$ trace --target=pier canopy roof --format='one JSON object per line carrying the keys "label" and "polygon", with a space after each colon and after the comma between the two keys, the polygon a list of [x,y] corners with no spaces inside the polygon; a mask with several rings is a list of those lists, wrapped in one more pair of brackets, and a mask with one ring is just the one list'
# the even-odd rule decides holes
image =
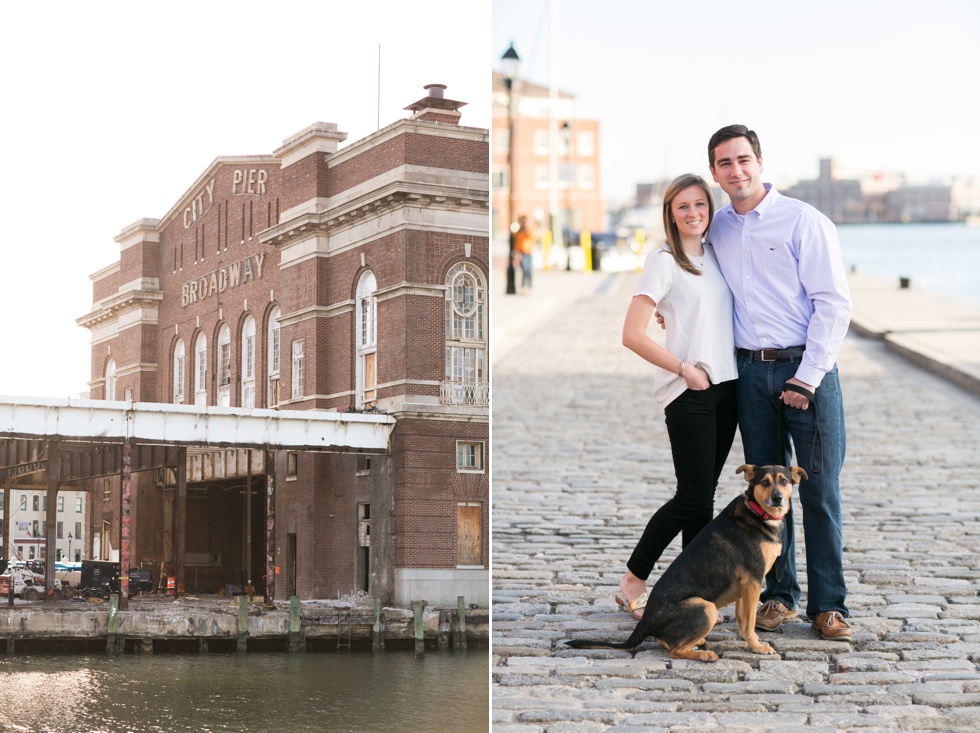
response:
{"label": "pier canopy roof", "polygon": [[[340,452],[386,453],[395,419],[389,415],[377,414],[279,410],[151,403],[0,396],[0,439],[72,443],[79,443],[91,446],[128,443],[147,446],[170,446]],[[20,462],[0,459],[4,467]]]}

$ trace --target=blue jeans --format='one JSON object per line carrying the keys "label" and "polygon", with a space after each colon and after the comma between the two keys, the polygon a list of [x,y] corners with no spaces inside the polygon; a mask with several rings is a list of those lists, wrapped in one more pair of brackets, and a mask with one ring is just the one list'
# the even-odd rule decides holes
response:
{"label": "blue jeans", "polygon": [[522,274],[522,287],[530,288],[532,284],[533,255],[530,253],[521,253],[521,258],[520,262]]}
{"label": "blue jeans", "polygon": [[[836,364],[824,377],[815,393],[821,438],[815,441],[815,409],[799,410],[783,405],[779,398],[782,385],[796,374],[797,360],[764,362],[738,356],[737,363],[739,377],[737,387],[739,427],[742,438],[746,463],[757,465],[800,465],[809,476],[795,490],[803,510],[803,528],[805,533],[808,594],[806,613],[811,619],[821,612],[838,611],[845,617],[849,615],[845,602],[846,594],[842,555],[842,519],[839,478],[846,446],[843,403]],[[797,578],[794,522],[792,510],[784,523],[783,548],[785,567],[780,578],[776,577],[784,558],[778,559],[767,577],[762,600],[777,599],[789,608],[798,607],[802,594]],[[796,452],[797,463],[791,464],[790,437]]]}

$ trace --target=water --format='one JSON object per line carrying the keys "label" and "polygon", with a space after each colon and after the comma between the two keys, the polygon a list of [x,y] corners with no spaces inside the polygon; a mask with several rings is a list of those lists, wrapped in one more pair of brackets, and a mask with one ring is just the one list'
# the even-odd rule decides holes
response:
{"label": "water", "polygon": [[463,652],[429,652],[417,659],[412,652],[348,653],[189,655],[122,655],[118,656],[46,655],[0,658],[0,730],[44,733],[109,732],[207,733],[225,731],[260,733],[268,731],[361,733],[402,731],[425,732],[489,730],[489,661],[486,649]]}
{"label": "water", "polygon": [[853,265],[861,272],[898,284],[899,277],[909,277],[913,287],[955,299],[980,308],[980,228],[959,224],[871,224],[867,225],[838,225],[844,264],[849,268]]}

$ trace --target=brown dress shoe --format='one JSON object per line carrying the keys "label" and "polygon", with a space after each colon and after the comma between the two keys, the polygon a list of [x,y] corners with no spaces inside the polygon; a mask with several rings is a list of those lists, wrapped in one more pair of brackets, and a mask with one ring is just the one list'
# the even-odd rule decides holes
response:
{"label": "brown dress shoe", "polygon": [[825,640],[844,641],[851,641],[853,633],[845,618],[837,611],[827,611],[817,614],[812,623],[812,627],[819,632]]}
{"label": "brown dress shoe", "polygon": [[764,602],[757,611],[755,625],[757,629],[768,631],[774,631],[781,625],[783,621],[795,618],[797,615],[797,610],[789,609],[781,602],[773,599]]}

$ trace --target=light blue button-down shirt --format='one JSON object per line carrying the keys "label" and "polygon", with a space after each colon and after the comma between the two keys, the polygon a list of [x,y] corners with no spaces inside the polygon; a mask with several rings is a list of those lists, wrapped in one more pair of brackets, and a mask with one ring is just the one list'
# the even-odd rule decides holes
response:
{"label": "light blue button-down shirt", "polygon": [[717,213],[711,227],[711,239],[724,276],[733,294],[735,319],[735,345],[740,348],[755,350],[806,345],[806,350],[795,377],[815,388],[835,363],[850,321],[851,302],[836,229],[832,222],[809,204],[783,196],[769,184],[764,184],[768,193],[756,208],[742,216],[729,203]]}

